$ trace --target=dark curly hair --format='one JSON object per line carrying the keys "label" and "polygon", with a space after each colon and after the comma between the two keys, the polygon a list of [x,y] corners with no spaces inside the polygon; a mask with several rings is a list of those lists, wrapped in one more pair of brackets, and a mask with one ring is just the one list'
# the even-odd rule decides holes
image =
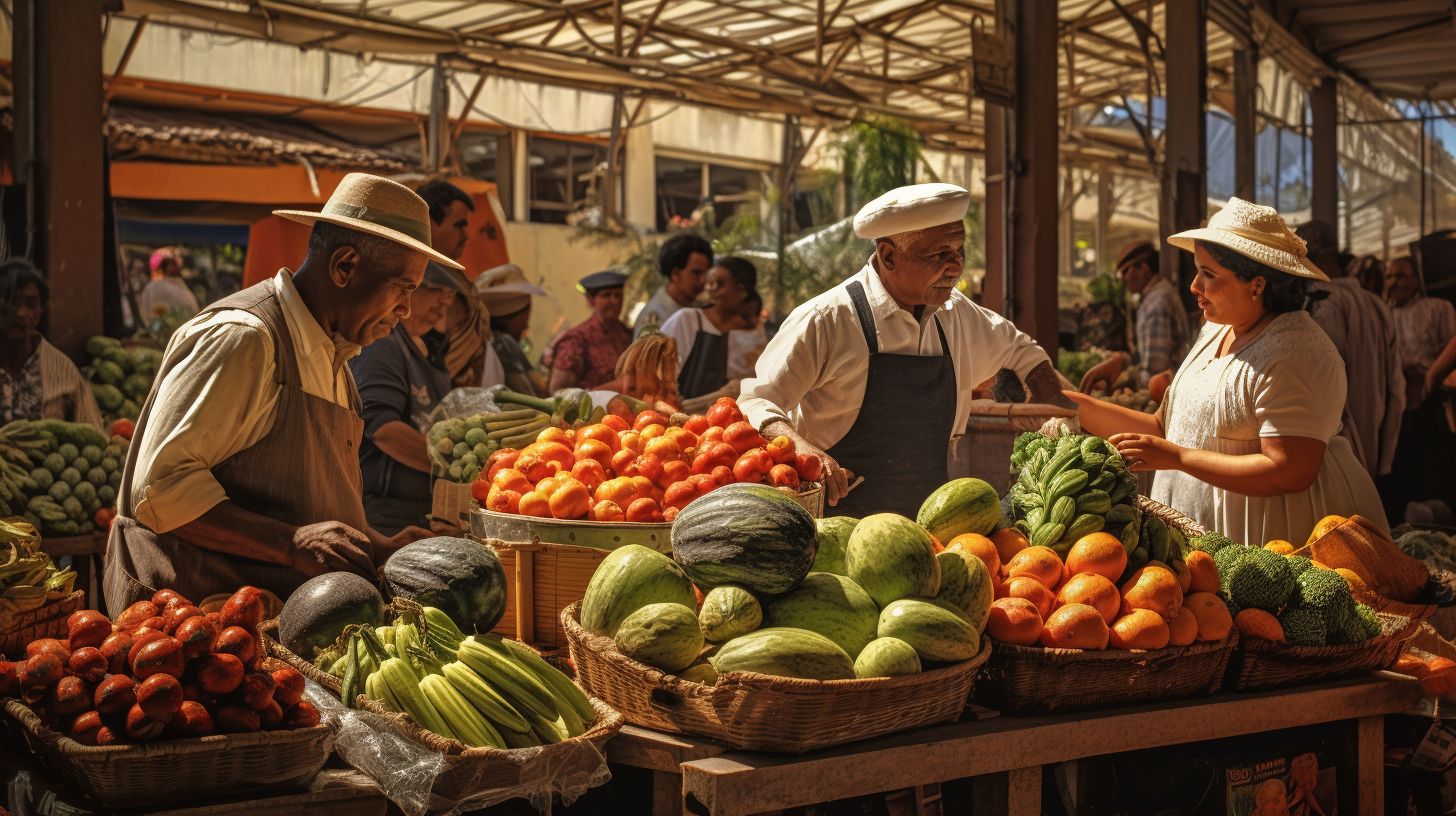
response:
{"label": "dark curly hair", "polygon": [[1312,289],[1313,280],[1284,273],[1221,245],[1205,241],[1197,241],[1195,245],[1206,250],[1216,263],[1232,272],[1242,281],[1249,282],[1261,277],[1266,281],[1262,294],[1262,302],[1266,311],[1275,315],[1310,309],[1314,303],[1328,296],[1329,292]]}
{"label": "dark curly hair", "polygon": [[659,251],[658,263],[659,271],[663,278],[669,278],[672,272],[686,267],[692,255],[696,253],[705,255],[711,264],[714,257],[712,248],[708,241],[698,235],[687,233],[682,233],[671,237],[664,242]]}

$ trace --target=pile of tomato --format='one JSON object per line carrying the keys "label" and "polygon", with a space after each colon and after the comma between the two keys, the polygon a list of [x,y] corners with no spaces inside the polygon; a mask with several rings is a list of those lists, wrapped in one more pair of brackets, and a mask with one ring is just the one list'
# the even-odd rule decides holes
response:
{"label": "pile of tomato", "polygon": [[796,453],[794,442],[786,435],[767,440],[745,419],[735,400],[724,396],[703,415],[675,415],[670,418],[655,410],[641,411],[632,422],[610,414],[600,423],[575,429],[551,427],[541,432],[535,442],[521,449],[502,449],[491,455],[471,491],[487,510],[545,518],[615,522],[670,522],[685,505],[717,487],[735,482],[764,483],[792,492],[821,477],[821,462],[817,457]]}

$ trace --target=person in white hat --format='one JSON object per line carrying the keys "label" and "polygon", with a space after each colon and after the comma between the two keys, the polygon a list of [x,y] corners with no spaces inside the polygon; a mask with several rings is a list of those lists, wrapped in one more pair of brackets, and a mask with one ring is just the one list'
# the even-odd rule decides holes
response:
{"label": "person in white hat", "polygon": [[[747,419],[767,437],[790,436],[800,452],[819,457],[824,467],[827,499],[840,514],[859,516],[877,512],[896,512],[913,517],[924,498],[948,479],[958,438],[966,432],[975,387],[1008,368],[1024,380],[1033,400],[1063,403],[1059,379],[1045,351],[1007,319],[977,305],[955,288],[963,272],[967,190],[952,184],[933,183],[897,188],[867,204],[853,220],[856,235],[874,241],[874,252],[863,268],[843,283],[794,309],[757,361],[755,377],[744,380],[739,403]],[[863,488],[848,493],[857,476],[863,478]]]}
{"label": "person in white hat", "polygon": [[1234,198],[1203,227],[1169,236],[1169,244],[1194,253],[1197,271],[1191,285],[1206,322],[1168,390],[1158,414],[1147,415],[1072,392],[1085,430],[1109,438],[1136,471],[1155,471],[1152,497],[1238,542],[1259,545],[1276,539],[1301,544],[1324,515],[1362,515],[1380,528],[1388,529],[1376,486],[1340,430],[1347,389],[1344,366],[1338,352],[1307,310],[1320,293],[1313,285],[1328,278],[1306,255],[1305,245],[1273,209]]}
{"label": "person in white hat", "polygon": [[170,341],[151,393],[137,422],[106,553],[104,587],[108,608],[118,610],[167,587],[196,602],[250,584],[285,598],[308,577],[331,571],[351,571],[370,577],[392,548],[424,532],[407,528],[393,541],[370,529],[362,502],[359,451],[363,428],[359,395],[346,363],[365,346],[388,336],[409,312],[409,300],[431,259],[453,269],[459,265],[432,249],[426,202],[403,185],[375,176],[355,172],[343,178],[320,212],[281,210],[275,214],[312,226],[307,253],[296,271],[282,269],[272,278],[212,304],[179,329]]}
{"label": "person in white hat", "polygon": [[527,281],[523,268],[513,263],[508,263],[481,273],[474,282],[475,293],[490,316],[491,346],[501,366],[505,385],[516,392],[534,396],[544,396],[546,392],[546,376],[529,359],[520,344],[528,332],[534,297],[546,296],[546,290]]}

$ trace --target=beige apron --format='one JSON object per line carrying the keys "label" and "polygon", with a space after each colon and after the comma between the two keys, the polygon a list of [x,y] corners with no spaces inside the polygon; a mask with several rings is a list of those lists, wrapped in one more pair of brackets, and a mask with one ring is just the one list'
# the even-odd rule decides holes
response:
{"label": "beige apron", "polygon": [[[246,510],[298,526],[326,521],[338,521],[365,532],[368,528],[362,501],[358,448],[363,429],[358,392],[349,376],[351,409],[303,391],[297,359],[280,300],[270,279],[209,306],[204,314],[233,308],[248,312],[261,320],[274,339],[276,382],[280,388],[273,425],[265,437],[211,469],[230,501]],[[137,600],[150,597],[157,589],[171,588],[197,603],[212,594],[230,593],[243,584],[266,588],[285,600],[306,578],[291,568],[195,547],[168,533],[156,534],[135,520],[132,492],[137,445],[147,430],[151,404],[158,391],[154,388],[138,419],[118,498],[118,513],[110,533],[105,561],[104,591],[108,608],[115,614]],[[177,362],[190,355],[195,339],[180,342],[164,362],[156,381],[161,383]]]}

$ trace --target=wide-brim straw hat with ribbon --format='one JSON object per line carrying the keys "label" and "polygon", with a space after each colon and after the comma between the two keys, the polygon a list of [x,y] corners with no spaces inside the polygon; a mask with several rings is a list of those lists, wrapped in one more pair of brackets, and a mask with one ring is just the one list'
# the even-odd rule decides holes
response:
{"label": "wide-brim straw hat with ribbon", "polygon": [[1206,227],[1181,232],[1168,237],[1168,244],[1192,252],[1196,241],[1218,244],[1278,271],[1297,277],[1328,282],[1329,277],[1308,259],[1305,241],[1297,236],[1275,209],[1235,198],[1229,199],[1226,205],[1210,219]]}
{"label": "wide-brim straw hat with ribbon", "polygon": [[432,248],[429,212],[426,202],[406,186],[382,177],[364,173],[349,173],[341,181],[319,212],[296,210],[276,210],[272,214],[297,222],[311,225],[321,221],[389,240],[424,254],[431,260],[456,270],[464,270],[460,264]]}

